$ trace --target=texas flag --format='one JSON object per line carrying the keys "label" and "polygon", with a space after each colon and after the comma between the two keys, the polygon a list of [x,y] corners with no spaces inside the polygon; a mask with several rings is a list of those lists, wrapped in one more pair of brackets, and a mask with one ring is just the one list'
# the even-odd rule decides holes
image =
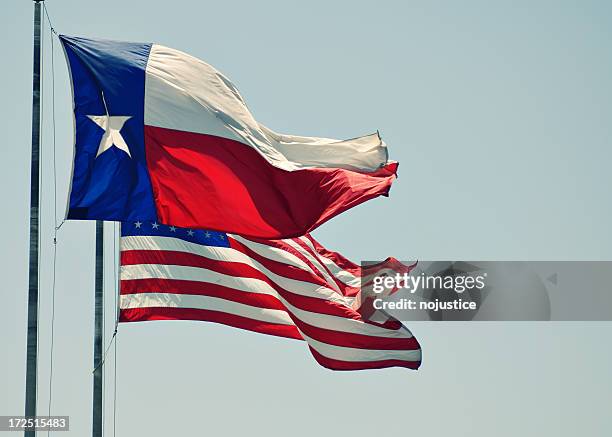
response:
{"label": "texas flag", "polygon": [[60,36],[72,79],[75,125],[75,155],[67,218],[119,221],[148,221],[190,228],[206,228],[261,238],[286,238],[304,235],[332,217],[371,198],[387,194],[396,175],[397,163],[389,161],[386,146],[377,133],[347,140],[278,134],[256,121],[233,83],[210,65],[183,52],[156,44],[112,41]]}

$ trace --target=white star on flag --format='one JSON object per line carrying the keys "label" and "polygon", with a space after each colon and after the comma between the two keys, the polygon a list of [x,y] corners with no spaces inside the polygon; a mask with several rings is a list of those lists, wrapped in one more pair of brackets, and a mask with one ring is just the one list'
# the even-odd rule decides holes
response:
{"label": "white star on flag", "polygon": [[96,115],[88,115],[89,118],[101,128],[105,131],[105,132],[100,142],[96,157],[113,146],[126,152],[131,159],[131,154],[128,146],[121,134],[120,131],[127,120],[129,120],[132,116],[118,116]]}

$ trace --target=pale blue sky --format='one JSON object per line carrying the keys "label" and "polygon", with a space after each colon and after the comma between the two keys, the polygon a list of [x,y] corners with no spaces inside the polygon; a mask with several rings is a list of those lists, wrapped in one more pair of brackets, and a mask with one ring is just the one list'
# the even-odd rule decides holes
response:
{"label": "pale blue sky", "polygon": [[[570,260],[612,260],[612,242],[610,197],[612,150],[612,4],[604,1],[541,1],[215,2],[180,0],[169,2],[94,2],[47,0],[57,31],[74,35],[161,43],[201,57],[235,81],[257,119],[279,132],[348,138],[379,129],[394,159],[400,161],[400,176],[389,198],[374,200],[326,223],[315,235],[324,244],[356,260],[394,256],[405,259]],[[612,434],[611,323],[414,323],[409,326],[423,344],[424,362],[418,373],[402,369],[341,373],[320,368],[303,344],[205,323],[159,322],[119,326],[117,426],[118,436],[219,435],[371,435],[375,434],[479,436],[603,436]],[[28,230],[32,28],[32,1],[9,1],[0,19],[2,149],[0,195],[4,200],[0,321],[0,415],[23,413]],[[70,222],[61,227],[58,246],[53,413],[71,416],[72,436],[85,436],[90,432],[91,400],[94,223]],[[46,27],[46,77],[43,170],[40,372],[39,412],[46,412],[48,398],[52,207],[49,34]],[[70,167],[72,132],[70,97],[65,61],[56,43],[56,90],[59,212],[64,209]],[[108,368],[107,425],[112,423],[112,365]],[[112,308],[111,240],[108,236],[108,309]]]}

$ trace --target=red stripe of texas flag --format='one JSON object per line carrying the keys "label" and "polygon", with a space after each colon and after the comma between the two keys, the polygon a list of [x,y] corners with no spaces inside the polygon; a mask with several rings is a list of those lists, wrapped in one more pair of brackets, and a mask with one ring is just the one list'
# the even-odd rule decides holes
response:
{"label": "red stripe of texas flag", "polygon": [[159,219],[164,223],[171,223],[179,227],[197,228],[203,217],[207,217],[210,229],[223,231],[229,229],[238,234],[272,239],[302,236],[342,211],[381,195],[386,196],[396,176],[398,163],[390,163],[374,172],[366,173],[334,168],[311,168],[288,171],[276,168],[252,148],[233,140],[208,135],[150,126],[145,126],[145,144],[148,167]]}

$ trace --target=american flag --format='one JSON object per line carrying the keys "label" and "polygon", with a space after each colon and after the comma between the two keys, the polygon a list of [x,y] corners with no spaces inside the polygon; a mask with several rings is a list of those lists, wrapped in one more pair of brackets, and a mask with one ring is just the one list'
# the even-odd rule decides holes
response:
{"label": "american flag", "polygon": [[[314,358],[323,366],[335,370],[356,370],[397,366],[417,369],[421,361],[421,351],[418,341],[400,322],[390,317],[384,322],[373,322],[360,310],[360,287],[362,268],[335,252],[328,251],[311,236],[279,240],[259,240],[215,231],[193,230],[147,222],[128,222],[121,225],[120,322],[131,322],[157,320],[198,320],[219,323],[256,332],[306,341]],[[384,262],[368,269],[367,276],[376,271],[406,271],[406,266],[391,258]]]}

